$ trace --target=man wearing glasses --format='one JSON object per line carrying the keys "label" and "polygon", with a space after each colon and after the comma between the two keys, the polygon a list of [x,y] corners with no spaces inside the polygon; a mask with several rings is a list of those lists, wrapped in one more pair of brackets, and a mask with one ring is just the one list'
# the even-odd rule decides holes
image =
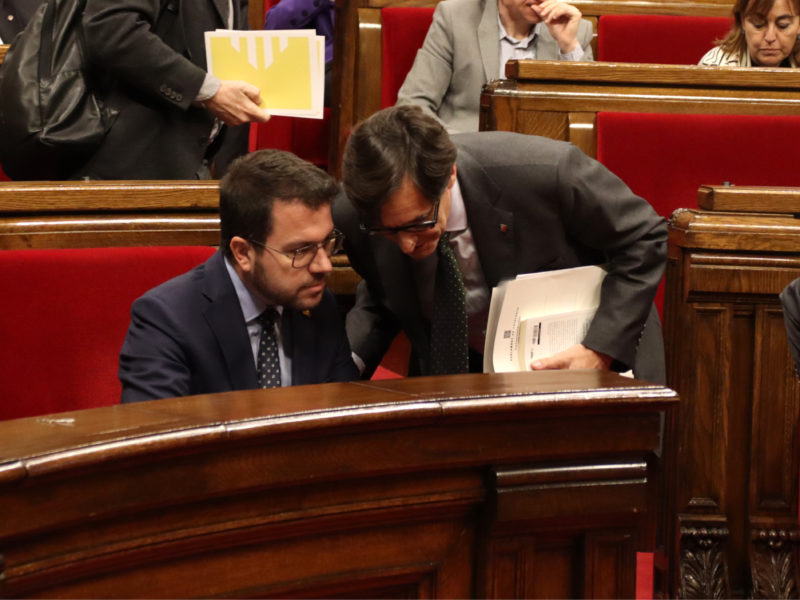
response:
{"label": "man wearing glasses", "polygon": [[[334,220],[346,236],[345,249],[364,282],[359,286],[356,304],[347,317],[348,338],[363,376],[369,376],[400,329],[404,330],[413,346],[409,374],[440,374],[482,370],[482,355],[491,288],[519,274],[601,264],[609,269],[601,290],[600,306],[582,343],[531,365],[535,369],[633,369],[635,376],[659,383],[665,380],[663,342],[653,299],[665,265],[667,229],[663,219],[611,172],[570,144],[534,136],[503,132],[486,132],[449,135],[440,123],[415,106],[398,106],[378,112],[357,127],[348,140],[343,159],[344,196],[334,204]],[[445,285],[438,284],[453,270],[457,274]],[[451,331],[449,340],[440,341],[441,330]],[[457,338],[466,338],[466,343],[452,343]],[[443,302],[448,295],[459,301]]]}
{"label": "man wearing glasses", "polygon": [[147,292],[133,304],[131,323],[120,354],[119,377],[123,387],[122,402],[128,402],[225,391],[351,380],[358,376],[333,295],[326,288],[326,281],[333,268],[329,257],[341,249],[342,235],[332,226],[331,201],[340,188],[325,172],[289,153],[265,149],[237,159],[220,183],[220,250],[200,266]]}

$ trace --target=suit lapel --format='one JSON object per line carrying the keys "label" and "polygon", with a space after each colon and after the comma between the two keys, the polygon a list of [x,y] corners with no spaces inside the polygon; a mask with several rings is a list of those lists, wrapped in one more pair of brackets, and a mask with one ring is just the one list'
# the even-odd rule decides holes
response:
{"label": "suit lapel", "polygon": [[502,202],[502,191],[486,174],[480,165],[463,148],[459,146],[457,162],[457,174],[462,195],[467,213],[469,227],[472,232],[486,283],[490,288],[495,286],[502,280],[513,276],[518,272],[514,250],[514,215],[509,211],[496,207]]}
{"label": "suit lapel", "polygon": [[484,8],[478,28],[478,35],[481,58],[484,70],[485,81],[489,81],[497,78],[499,69],[499,45],[497,0],[484,0]]}
{"label": "suit lapel", "polygon": [[207,321],[216,338],[224,358],[232,389],[253,389],[257,387],[257,377],[249,337],[240,304],[224,263],[223,254],[219,251],[207,261],[204,292],[210,303],[204,314]]}
{"label": "suit lapel", "polygon": [[287,356],[291,357],[292,371],[292,385],[301,385],[318,382],[314,376],[318,367],[315,363],[315,352],[311,351],[315,342],[315,333],[313,319],[302,312],[288,307],[284,307],[281,329],[284,351]]}
{"label": "suit lapel", "polygon": [[[213,3],[218,14],[223,24],[223,27],[227,28],[229,8],[228,4],[228,0],[213,0]],[[234,17],[234,28],[237,25]]]}

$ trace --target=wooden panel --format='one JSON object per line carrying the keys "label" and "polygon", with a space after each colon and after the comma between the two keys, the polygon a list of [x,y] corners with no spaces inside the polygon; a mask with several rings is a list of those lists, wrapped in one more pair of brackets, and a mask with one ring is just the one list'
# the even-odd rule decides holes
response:
{"label": "wooden panel", "polygon": [[800,188],[784,188],[745,186],[700,186],[697,197],[699,207],[706,210],[743,212],[782,213],[793,214],[800,213]]}
{"label": "wooden panel", "polygon": [[[480,105],[480,130],[500,130],[543,135],[565,141],[572,141],[572,131],[551,127],[560,112],[566,121],[573,113],[584,113],[580,122],[587,123],[600,111],[693,114],[794,115],[800,113],[800,73],[785,69],[758,69],[619,63],[520,60],[507,62],[506,71],[509,79],[493,81],[483,87]],[[596,136],[575,139],[588,156],[596,156]]]}
{"label": "wooden panel", "polygon": [[[610,374],[586,371],[452,376],[260,390],[154,401],[0,423],[0,561],[0,597],[471,597],[477,589],[492,590],[491,596],[541,597],[531,591],[560,591],[565,598],[604,593],[632,596],[636,550],[665,552],[648,533],[662,518],[647,489],[662,489],[660,463],[676,449],[663,424],[673,419],[678,397],[668,389]],[[561,552],[561,571],[548,571],[538,557],[563,539],[571,540]],[[501,489],[520,496],[511,518],[498,516],[496,497]],[[600,509],[587,511],[588,503],[553,503],[553,485],[566,498],[577,490]],[[635,502],[617,504],[613,480],[637,490]]]}
{"label": "wooden panel", "polygon": [[0,44],[0,64],[2,64],[4,58],[6,53],[7,53],[9,46],[10,45],[4,44]]}
{"label": "wooden panel", "polygon": [[[5,182],[0,185],[0,249],[88,248],[97,247],[171,245],[201,245],[218,246],[220,238],[218,209],[219,203],[218,181],[138,181],[43,182]],[[330,289],[347,305],[361,279],[350,266],[346,255],[333,257],[334,270],[328,281]]]}
{"label": "wooden panel", "polygon": [[[792,280],[800,275],[800,246],[796,233],[797,222],[793,215],[680,210],[670,220],[665,314],[668,381],[684,398],[680,417],[679,484],[681,579],[683,597],[791,597],[797,595],[798,491],[798,426],[800,422],[800,382],[794,372],[777,295]],[[753,187],[751,196],[739,189],[734,202],[744,207],[753,206],[770,191]]]}

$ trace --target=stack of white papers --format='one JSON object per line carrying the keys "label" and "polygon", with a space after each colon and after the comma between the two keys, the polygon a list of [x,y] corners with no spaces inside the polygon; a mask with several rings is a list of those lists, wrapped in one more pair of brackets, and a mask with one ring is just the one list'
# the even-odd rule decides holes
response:
{"label": "stack of white papers", "polygon": [[520,275],[516,279],[504,282],[493,289],[490,305],[484,353],[484,372],[510,372],[530,370],[531,360],[547,357],[582,341],[599,305],[601,284],[607,272],[597,265],[576,268]]}
{"label": "stack of white papers", "polygon": [[205,33],[208,71],[220,79],[245,81],[259,88],[263,102],[261,106],[273,115],[315,118],[323,118],[325,54],[324,36],[318,36],[314,30],[269,30],[251,31],[217,30]]}

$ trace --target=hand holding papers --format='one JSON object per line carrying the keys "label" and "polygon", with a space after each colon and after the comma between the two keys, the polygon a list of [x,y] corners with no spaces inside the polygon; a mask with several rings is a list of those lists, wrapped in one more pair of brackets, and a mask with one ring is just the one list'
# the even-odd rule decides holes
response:
{"label": "hand holding papers", "polygon": [[205,33],[208,71],[222,80],[247,82],[260,89],[261,107],[273,115],[315,118],[322,118],[324,89],[324,37],[316,35],[315,30],[271,30],[249,31],[217,30]]}
{"label": "hand holding papers", "polygon": [[599,304],[601,285],[606,272],[598,265],[521,275],[494,288],[491,299],[484,353],[484,372],[509,372],[530,370],[531,361],[552,355],[582,341]]}

